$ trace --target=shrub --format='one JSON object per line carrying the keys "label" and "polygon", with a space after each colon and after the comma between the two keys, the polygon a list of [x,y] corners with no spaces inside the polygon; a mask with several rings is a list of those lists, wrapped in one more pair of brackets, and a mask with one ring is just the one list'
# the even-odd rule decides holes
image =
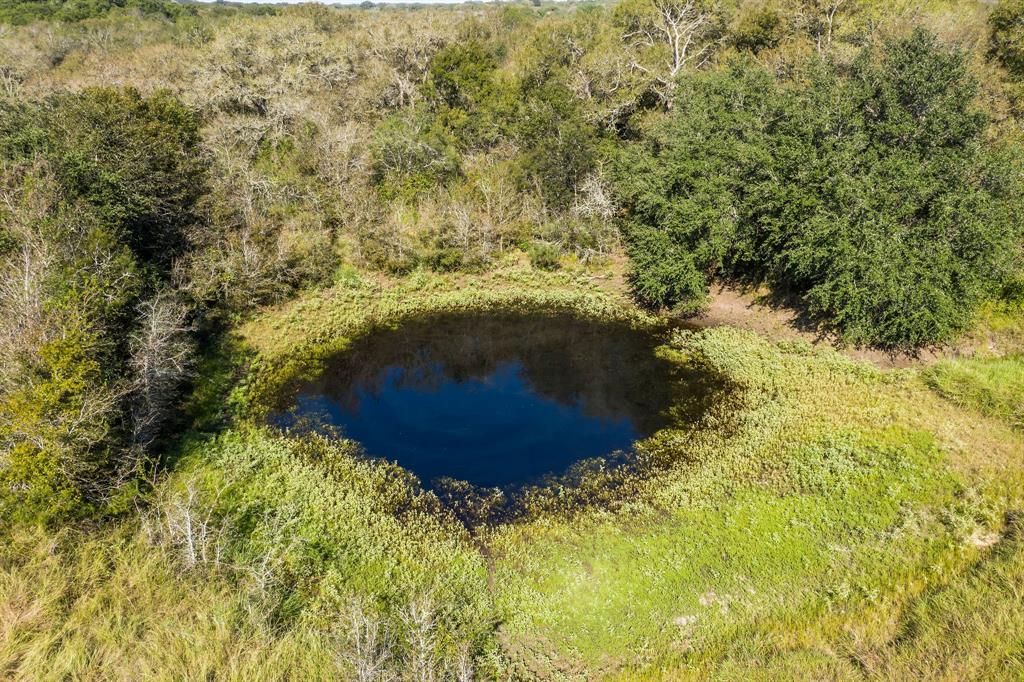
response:
{"label": "shrub", "polygon": [[156,292],[168,286],[172,259],[187,247],[184,231],[196,219],[205,179],[205,161],[198,151],[198,126],[186,108],[165,94],[144,98],[137,91],[104,88],[51,97],[44,102],[0,107],[0,155],[5,165],[4,221],[8,249],[0,255],[0,315],[9,322],[0,335],[0,474],[3,479],[0,507],[16,509],[18,516],[51,519],[112,509],[150,462],[148,450],[166,424],[188,363],[189,309]]}
{"label": "shrub", "polygon": [[183,16],[195,16],[197,12],[196,8],[178,3],[160,0],[71,0],[60,2],[49,0],[9,0],[0,5],[0,22],[18,25],[44,20],[53,20],[63,22],[77,22],[103,16],[112,11],[126,9],[137,11],[142,14],[173,19]]}
{"label": "shrub", "polygon": [[66,199],[83,201],[93,208],[107,225],[119,232],[143,261],[165,267],[186,247],[184,230],[197,219],[196,204],[205,191],[206,163],[200,153],[198,123],[190,111],[166,92],[145,98],[136,89],[94,88],[75,93],[56,95],[38,105],[0,110],[1,147],[15,161],[25,161],[40,155],[46,158],[58,179]]}
{"label": "shrub", "polygon": [[989,44],[989,56],[997,61],[1013,75],[1018,78],[1024,78],[1024,0],[1000,0],[989,16],[990,39]]}
{"label": "shrub", "polygon": [[460,155],[450,134],[429,117],[412,114],[400,113],[386,120],[379,126],[374,136],[372,149],[373,163],[372,169],[373,181],[383,199],[389,200],[401,197],[411,198],[445,183],[461,174]]}
{"label": "shrub", "polygon": [[444,246],[433,249],[426,255],[426,261],[431,269],[438,272],[452,272],[460,270],[465,264],[465,255],[462,250],[452,247],[442,247]]}
{"label": "shrub", "polygon": [[763,50],[776,47],[781,41],[785,32],[785,24],[781,15],[773,9],[765,7],[760,7],[743,16],[733,35],[733,43],[738,50],[748,50],[756,54]]}
{"label": "shrub", "polygon": [[561,251],[557,245],[549,242],[535,241],[528,246],[527,252],[533,267],[544,270],[553,270],[558,269],[560,262]]}
{"label": "shrub", "polygon": [[[893,347],[916,347],[950,340],[970,323],[980,303],[998,287],[1013,266],[1020,174],[1006,156],[984,146],[988,121],[972,104],[978,90],[961,51],[947,51],[920,29],[907,38],[889,43],[880,55],[868,49],[854,62],[851,80],[835,84],[833,92],[851,107],[831,120],[804,122],[804,157],[785,166],[784,176],[796,178],[798,195],[790,198],[801,210],[773,206],[760,222],[772,225],[768,240],[754,242],[776,250],[775,279],[802,292],[811,314],[830,320],[849,341]],[[808,113],[828,95],[828,89],[801,96],[796,106]],[[812,182],[800,182],[811,171]]]}
{"label": "shrub", "polygon": [[706,297],[708,276],[727,271],[730,262],[740,258],[745,251],[741,238],[744,214],[743,195],[752,170],[764,166],[770,158],[763,122],[780,117],[782,101],[770,74],[746,61],[734,63],[728,71],[693,77],[681,83],[676,113],[643,143],[627,147],[615,160],[613,177],[618,198],[628,211],[624,230],[631,259],[630,280],[635,293],[644,303],[695,311]]}
{"label": "shrub", "polygon": [[5,491],[0,500],[0,515],[21,519],[36,518],[47,520],[84,514],[98,491],[106,492],[103,481],[112,457],[106,439],[113,426],[115,397],[104,379],[103,368],[95,357],[96,336],[70,330],[66,338],[49,342],[39,348],[37,358],[25,375],[26,381],[22,387],[6,395],[0,403],[0,449],[5,453],[0,471],[0,483]]}
{"label": "shrub", "polygon": [[482,148],[499,140],[502,99],[501,90],[495,82],[495,73],[498,65],[495,57],[480,40],[470,39],[452,44],[438,51],[431,60],[426,79],[421,90],[432,107],[438,123],[451,133],[461,148]]}
{"label": "shrub", "polygon": [[515,126],[515,137],[523,149],[519,162],[522,186],[533,189],[543,196],[547,205],[555,209],[566,209],[571,203],[578,186],[592,170],[597,156],[595,131],[585,121],[567,89],[558,82],[553,81],[536,85],[530,84],[524,89],[519,116]]}
{"label": "shrub", "polygon": [[651,229],[641,229],[633,232],[628,247],[632,265],[628,278],[633,292],[642,301],[655,306],[670,307],[683,314],[699,313],[707,297],[705,277],[695,262],[693,253],[682,247],[665,232]]}

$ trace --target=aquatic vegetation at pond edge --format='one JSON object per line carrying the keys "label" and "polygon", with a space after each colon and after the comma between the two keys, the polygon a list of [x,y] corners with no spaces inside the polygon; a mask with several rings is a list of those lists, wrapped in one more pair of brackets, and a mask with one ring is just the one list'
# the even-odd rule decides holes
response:
{"label": "aquatic vegetation at pond edge", "polygon": [[595,323],[566,314],[514,314],[492,313],[441,314],[411,319],[399,327],[364,336],[326,362],[327,370],[320,377],[291,386],[280,398],[281,409],[271,416],[273,423],[290,428],[335,429],[365,446],[370,454],[398,462],[420,476],[424,485],[437,487],[439,477],[463,480],[482,487],[505,487],[533,483],[546,474],[559,474],[577,460],[630,451],[634,441],[651,434],[667,422],[673,403],[686,401],[698,409],[714,386],[696,373],[688,373],[655,353],[667,330],[639,330],[611,323]]}

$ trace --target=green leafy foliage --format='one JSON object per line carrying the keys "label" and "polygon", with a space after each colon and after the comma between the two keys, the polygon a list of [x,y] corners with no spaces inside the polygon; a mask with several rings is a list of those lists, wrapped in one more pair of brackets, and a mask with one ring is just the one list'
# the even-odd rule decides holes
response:
{"label": "green leafy foliage", "polygon": [[684,314],[698,313],[706,297],[707,282],[705,276],[695,261],[692,253],[674,242],[666,232],[645,228],[638,228],[632,232],[628,249],[631,259],[632,268],[629,277],[630,284],[635,294],[642,300],[654,306],[666,306]]}
{"label": "green leafy foliage", "polygon": [[65,192],[95,207],[105,221],[123,231],[127,242],[143,261],[167,267],[186,245],[184,230],[196,220],[195,206],[205,190],[205,164],[198,151],[199,139],[198,124],[193,114],[179,102],[164,92],[145,99],[134,89],[101,88],[55,98],[42,109],[45,140],[42,151],[48,156]]}
{"label": "green leafy foliage", "polygon": [[103,16],[114,10],[134,10],[146,15],[159,16],[170,19],[186,16],[194,16],[198,13],[194,7],[164,0],[4,0],[0,5],[0,22],[18,25],[45,20],[64,22],[77,22]]}
{"label": "green leafy foliage", "polygon": [[575,190],[596,161],[596,136],[592,127],[585,122],[566,90],[558,83],[545,83],[535,86],[528,86],[524,94],[516,130],[516,137],[524,147],[520,163],[523,184],[539,191],[550,205],[561,208],[568,206]]}
{"label": "green leafy foliage", "polygon": [[627,235],[632,264],[631,281],[639,297],[650,304],[695,309],[706,295],[707,278],[745,251],[741,232],[744,207],[741,196],[750,179],[746,174],[764,166],[770,160],[770,151],[764,147],[763,125],[779,116],[775,84],[766,72],[746,62],[738,62],[730,71],[695,77],[681,85],[679,109],[665,125],[655,130],[646,142],[626,148],[615,164],[618,194],[628,210]]}
{"label": "green leafy foliage", "polygon": [[743,16],[735,30],[732,42],[738,50],[748,50],[756,54],[764,50],[777,47],[784,36],[786,28],[784,19],[778,11],[769,7],[756,7]]}
{"label": "green leafy foliage", "polygon": [[531,242],[527,249],[531,264],[536,268],[544,270],[554,270],[559,268],[561,252],[557,245],[541,241]]}
{"label": "green leafy foliage", "polygon": [[386,119],[377,129],[373,143],[373,179],[385,201],[400,198],[410,199],[439,185],[444,185],[461,173],[460,157],[455,140],[449,132],[429,116],[401,113]]}
{"label": "green leafy foliage", "polygon": [[501,87],[497,80],[497,59],[479,39],[470,39],[446,46],[433,56],[422,90],[424,96],[432,106],[439,125],[448,130],[464,149],[484,148],[498,141],[502,133],[501,110],[504,105]]}
{"label": "green leafy foliage", "polygon": [[[685,78],[680,108],[649,141],[626,151],[617,164],[618,190],[628,210],[632,253],[639,256],[649,244],[666,253],[670,243],[684,255],[675,271],[651,259],[634,261],[633,280],[640,295],[651,303],[672,305],[700,295],[699,272],[705,281],[715,275],[771,284],[777,291],[799,294],[810,317],[838,330],[848,342],[907,348],[948,341],[968,325],[980,304],[1014,268],[1020,173],[1007,157],[985,145],[986,118],[972,106],[976,88],[962,53],[946,50],[922,30],[877,49],[865,48],[845,76],[825,62],[808,63],[804,79],[780,87],[759,67],[740,61],[728,71]],[[652,242],[651,229],[668,237]]]}
{"label": "green leafy foliage", "polygon": [[205,164],[198,151],[197,124],[187,109],[164,93],[145,98],[135,90],[94,89],[53,97],[39,104],[6,105],[0,111],[0,150],[10,171],[8,178],[21,202],[7,204],[8,246],[0,266],[7,282],[17,277],[23,290],[6,287],[0,305],[12,329],[0,345],[0,352],[8,363],[0,380],[0,435],[7,457],[2,505],[15,507],[19,516],[57,519],[102,509],[141,472],[144,443],[141,404],[164,404],[173,397],[146,393],[160,382],[155,375],[168,369],[160,355],[181,328],[178,318],[161,318],[156,308],[143,304],[168,277],[173,257],[187,249],[186,229],[196,221],[198,200],[205,190]]}
{"label": "green leafy foliage", "polygon": [[112,427],[112,414],[96,398],[106,391],[103,368],[94,356],[96,337],[70,330],[68,337],[42,345],[30,369],[24,373],[25,385],[6,396],[0,405],[0,445],[7,454],[6,465],[0,471],[0,483],[7,492],[0,500],[0,509],[6,515],[21,519],[39,517],[48,520],[81,515],[88,510],[89,494],[108,472],[110,454],[106,439]]}
{"label": "green leafy foliage", "polygon": [[993,58],[1017,78],[1024,78],[1024,0],[1000,0],[989,16],[990,39],[989,56]]}

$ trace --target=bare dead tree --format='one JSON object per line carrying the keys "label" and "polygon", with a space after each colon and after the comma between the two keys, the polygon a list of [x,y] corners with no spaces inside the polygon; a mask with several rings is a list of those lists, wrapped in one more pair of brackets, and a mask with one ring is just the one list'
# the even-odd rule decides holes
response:
{"label": "bare dead tree", "polygon": [[379,617],[372,611],[364,601],[356,599],[352,602],[347,610],[346,617],[342,625],[344,636],[340,649],[340,661],[349,669],[357,682],[391,682],[397,678],[393,668],[394,643],[390,633]]}
{"label": "bare dead tree", "polygon": [[668,47],[668,62],[656,68],[647,66],[634,59],[631,66],[653,78],[658,93],[668,109],[672,107],[677,75],[687,66],[700,67],[710,60],[719,42],[715,37],[717,25],[716,14],[703,0],[652,0],[653,13],[637,19],[623,35],[623,39],[635,49],[651,48],[660,45]]}
{"label": "bare dead tree", "polygon": [[392,92],[387,94],[385,104],[398,108],[415,105],[418,98],[419,86],[425,79],[432,56],[444,46],[444,40],[434,35],[405,35],[397,36],[386,30],[385,34],[379,34],[372,29],[367,29],[366,34],[369,40],[367,47],[369,53],[387,68],[390,74]]}
{"label": "bare dead tree", "polygon": [[821,54],[829,51],[832,45],[837,23],[837,16],[842,8],[848,4],[849,0],[805,0],[799,15],[799,22],[804,25],[815,42],[817,51]]}
{"label": "bare dead tree", "polygon": [[191,335],[190,310],[178,296],[169,291],[162,291],[139,306],[140,325],[130,339],[132,376],[128,392],[128,417],[131,434],[131,442],[119,467],[119,476],[123,479],[140,472],[147,458],[147,449],[156,438],[171,413],[181,385],[192,366],[194,351]]}
{"label": "bare dead tree", "polygon": [[169,548],[176,553],[183,567],[189,571],[201,565],[221,565],[230,527],[226,520],[216,520],[214,513],[216,502],[228,486],[223,486],[209,499],[205,499],[200,487],[194,480],[186,482],[184,492],[173,494],[159,502],[155,508],[155,523],[150,528],[151,541]]}
{"label": "bare dead tree", "polygon": [[275,514],[268,512],[264,513],[263,519],[259,526],[258,535],[262,540],[261,545],[265,548],[259,557],[246,565],[242,569],[249,579],[252,591],[260,598],[267,598],[280,584],[287,559],[303,542],[302,536],[292,531],[298,522],[298,517],[280,513]]}
{"label": "bare dead tree", "polygon": [[473,658],[468,644],[464,644],[459,647],[453,670],[455,679],[459,682],[472,682],[475,678],[475,672]]}
{"label": "bare dead tree", "polygon": [[17,95],[24,80],[24,76],[16,71],[11,65],[0,65],[0,90],[5,96],[13,98]]}
{"label": "bare dead tree", "polygon": [[611,221],[615,213],[615,204],[604,179],[599,173],[592,173],[584,178],[576,189],[576,193],[571,210],[573,214],[579,217],[598,219],[604,221]]}
{"label": "bare dead tree", "polygon": [[[38,227],[52,211],[57,198],[56,187],[43,182],[32,190],[5,188],[0,194],[0,216],[8,233],[16,245],[0,263],[0,312],[5,322],[0,327],[0,367],[10,370],[18,365],[17,356],[44,339],[46,331],[43,288],[47,273],[57,261],[58,255],[50,242],[40,232]],[[0,375],[0,391],[6,382],[15,380],[10,371],[2,371]]]}
{"label": "bare dead tree", "polygon": [[442,665],[438,656],[436,610],[433,599],[430,594],[422,594],[412,599],[400,615],[405,628],[406,643],[408,648],[407,677],[413,682],[435,682],[443,676]]}
{"label": "bare dead tree", "polygon": [[151,443],[168,414],[181,383],[192,366],[194,349],[190,335],[193,329],[189,320],[190,309],[180,298],[170,291],[163,291],[139,306],[140,326],[131,338],[131,365],[135,375],[133,385],[133,403],[131,407],[133,443],[144,447]]}
{"label": "bare dead tree", "polygon": [[569,212],[573,219],[565,222],[563,239],[565,248],[571,249],[582,261],[587,262],[593,258],[610,252],[620,241],[620,234],[614,218],[616,208],[615,203],[599,170],[585,177],[575,189],[574,200]]}

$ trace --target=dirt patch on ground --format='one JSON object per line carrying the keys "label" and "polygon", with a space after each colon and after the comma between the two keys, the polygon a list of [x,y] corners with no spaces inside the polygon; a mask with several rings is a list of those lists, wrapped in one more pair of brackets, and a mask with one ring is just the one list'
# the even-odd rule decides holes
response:
{"label": "dirt patch on ground", "polygon": [[[881,368],[897,368],[927,365],[938,360],[972,353],[972,345],[966,341],[963,346],[923,350],[914,355],[910,355],[869,348],[854,348],[841,345],[834,336],[816,332],[803,323],[797,310],[783,306],[769,305],[763,302],[765,291],[749,291],[723,284],[713,284],[710,293],[710,305],[702,315],[686,319],[687,323],[703,328],[727,326],[751,330],[775,340],[803,340],[816,345],[825,344],[852,358],[869,362]],[[617,294],[629,294],[626,279],[627,259],[621,254],[609,261],[605,272],[591,278],[599,287]]]}
{"label": "dirt patch on ground", "polygon": [[824,335],[804,328],[796,311],[790,308],[771,306],[759,302],[760,297],[758,293],[742,291],[736,288],[724,285],[714,285],[711,289],[711,301],[708,310],[703,314],[688,321],[700,327],[730,326],[755,331],[770,338],[780,340],[803,340],[815,344],[826,344],[853,358],[870,362],[883,368],[909,367],[929,364],[941,359],[962,354],[967,349],[959,348],[949,348],[922,350],[916,356],[869,348],[842,347],[832,335]]}

